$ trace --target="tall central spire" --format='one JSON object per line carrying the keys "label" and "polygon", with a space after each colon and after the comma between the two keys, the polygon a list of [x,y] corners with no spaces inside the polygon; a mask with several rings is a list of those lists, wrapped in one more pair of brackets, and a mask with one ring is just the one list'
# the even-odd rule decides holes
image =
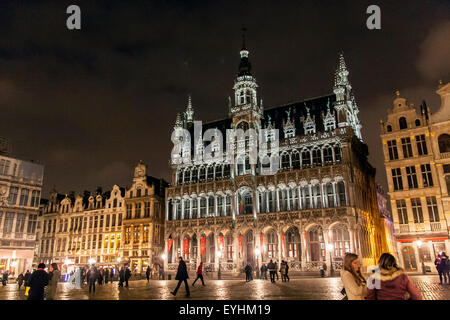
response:
{"label": "tall central spire", "polygon": [[238,76],[251,75],[251,64],[248,59],[249,52],[246,48],[246,28],[242,28],[242,50],[241,48],[240,54],[241,60],[240,60]]}

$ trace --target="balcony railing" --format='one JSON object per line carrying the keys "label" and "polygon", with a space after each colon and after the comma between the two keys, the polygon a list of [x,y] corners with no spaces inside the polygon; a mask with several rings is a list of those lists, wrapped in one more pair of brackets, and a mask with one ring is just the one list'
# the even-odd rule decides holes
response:
{"label": "balcony railing", "polygon": [[444,153],[440,153],[440,155],[441,159],[445,159],[450,158],[450,152],[446,152]]}
{"label": "balcony railing", "polygon": [[410,232],[409,225],[400,225],[400,232],[402,233],[406,233]]}
{"label": "balcony railing", "polygon": [[441,227],[441,222],[431,222],[431,231],[439,231],[443,230],[442,225]]}

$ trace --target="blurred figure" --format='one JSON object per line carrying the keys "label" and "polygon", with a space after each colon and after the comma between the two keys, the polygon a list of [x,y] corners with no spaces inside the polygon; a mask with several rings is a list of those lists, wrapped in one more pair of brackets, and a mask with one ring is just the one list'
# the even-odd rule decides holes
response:
{"label": "blurred figure", "polygon": [[378,264],[380,271],[370,276],[367,282],[374,286],[371,290],[368,285],[367,294],[367,299],[372,300],[405,300],[408,294],[410,300],[422,300],[421,295],[417,288],[412,283],[402,268],[398,267],[394,256],[388,253],[383,253],[378,262]]}
{"label": "blurred figure", "polygon": [[190,293],[188,284],[187,279],[189,279],[189,277],[186,264],[181,256],[179,258],[179,264],[175,280],[178,280],[178,283],[174,291],[170,292],[175,296],[176,296],[178,290],[181,285],[182,282],[184,282],[186,291],[186,297],[190,297]]}
{"label": "blurred figure", "polygon": [[252,268],[250,264],[247,264],[247,265],[244,270],[246,275],[246,282],[248,282],[253,280],[252,275]]}
{"label": "blurred figure", "polygon": [[119,272],[119,287],[123,287],[123,284],[125,280],[125,274],[124,267],[121,267],[120,271]]}
{"label": "blurred figure", "polygon": [[199,279],[201,280],[203,286],[205,286],[204,281],[202,269],[203,269],[203,262],[200,262],[200,264],[197,270],[197,276],[192,285],[194,287],[196,281]]}
{"label": "blurred figure", "polygon": [[50,267],[50,269],[49,278],[50,278],[48,287],[47,288],[47,300],[54,300],[56,296],[57,286],[60,279],[61,274],[56,263],[52,263]]}
{"label": "blurred figure", "polygon": [[263,263],[261,267],[261,279],[267,280],[267,266]]}
{"label": "blurred figure", "polygon": [[[441,252],[438,256],[435,261],[435,263],[439,276],[441,285],[444,283],[447,284],[449,280],[450,282],[449,275],[449,259],[445,252]],[[443,282],[443,278],[444,278],[444,282]]]}
{"label": "blurred figure", "polygon": [[24,281],[24,276],[21,272],[17,278],[18,287],[19,291]]}
{"label": "blurred figure", "polygon": [[98,271],[95,265],[91,265],[87,273],[87,280],[89,283],[89,292],[90,294],[92,290],[95,295],[95,282],[97,281],[98,277]]}
{"label": "blurred figure", "polygon": [[128,288],[128,282],[131,276],[131,272],[128,266],[125,271],[125,283],[127,284],[124,286]]}
{"label": "blurred figure", "polygon": [[8,271],[6,271],[3,273],[2,280],[2,285],[5,286],[6,286],[6,285],[8,281]]}
{"label": "blurred figure", "polygon": [[148,284],[149,282],[151,271],[150,266],[148,266],[146,272],[146,277]]}
{"label": "blurred figure", "polygon": [[29,283],[31,275],[30,271],[28,270],[27,270],[24,276],[24,280],[25,284],[24,282],[25,287],[29,287]]}
{"label": "blurred figure", "polygon": [[45,264],[43,263],[38,264],[38,269],[31,274],[30,280],[29,285],[30,283],[30,288],[29,293],[28,300],[44,300],[44,292],[45,286],[47,286],[49,282],[49,276],[45,270]]}

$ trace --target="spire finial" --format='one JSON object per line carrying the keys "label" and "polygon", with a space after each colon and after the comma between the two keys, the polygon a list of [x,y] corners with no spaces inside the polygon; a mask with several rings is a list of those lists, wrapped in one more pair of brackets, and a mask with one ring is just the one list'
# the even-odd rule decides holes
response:
{"label": "spire finial", "polygon": [[397,97],[400,97],[400,91],[397,89],[395,93]]}
{"label": "spire finial", "polygon": [[242,50],[246,50],[246,33],[247,29],[244,27],[240,30],[242,30]]}

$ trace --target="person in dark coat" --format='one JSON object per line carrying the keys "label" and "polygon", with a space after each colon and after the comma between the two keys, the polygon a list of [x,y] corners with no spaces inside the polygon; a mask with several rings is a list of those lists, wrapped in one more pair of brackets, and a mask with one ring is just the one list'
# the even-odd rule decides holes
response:
{"label": "person in dark coat", "polygon": [[38,269],[31,274],[30,281],[29,280],[30,288],[29,293],[28,300],[44,300],[44,290],[47,285],[48,285],[49,281],[49,277],[48,273],[44,270],[45,268],[45,264],[41,263],[38,265]]}
{"label": "person in dark coat", "polygon": [[92,290],[94,294],[95,292],[95,282],[97,281],[98,277],[98,272],[97,268],[93,265],[92,264],[88,271],[86,276],[89,283],[89,292],[90,294]]}
{"label": "person in dark coat", "polygon": [[123,284],[125,280],[125,271],[123,267],[122,267],[119,272],[119,287],[123,287]]}
{"label": "person in dark coat", "polygon": [[98,270],[98,284],[101,285],[103,284],[103,277],[104,273],[103,268],[100,268],[99,272]]}
{"label": "person in dark coat", "polygon": [[127,267],[125,271],[125,283],[126,283],[125,287],[128,287],[128,282],[131,276],[131,272],[129,268]]}
{"label": "person in dark coat", "polygon": [[19,291],[24,281],[24,276],[21,272],[17,278],[18,287]]}
{"label": "person in dark coat", "polygon": [[287,281],[290,281],[290,279],[288,275],[289,266],[287,261],[285,261],[285,279],[286,277]]}
{"label": "person in dark coat", "polygon": [[104,274],[105,285],[106,284],[107,284],[109,280],[109,269],[105,269]]}
{"label": "person in dark coat", "polygon": [[29,270],[28,269],[24,276],[24,278],[25,286],[29,286],[29,282],[30,280],[31,274]]}
{"label": "person in dark coat", "polygon": [[267,280],[267,267],[264,263],[261,267],[261,279],[266,280]]}
{"label": "person in dark coat", "polygon": [[203,271],[202,273],[203,266],[203,262],[200,262],[200,264],[198,268],[197,269],[197,276],[192,285],[194,287],[196,281],[199,279],[201,280],[203,286],[205,286],[204,281],[203,274],[202,276]]}
{"label": "person in dark coat", "polygon": [[174,291],[170,292],[175,296],[176,296],[178,290],[181,285],[182,282],[184,282],[186,291],[186,297],[190,297],[190,293],[188,284],[187,279],[189,279],[189,277],[186,264],[181,256],[179,258],[179,264],[175,280],[178,280],[178,283]]}
{"label": "person in dark coat", "polygon": [[146,272],[146,277],[148,284],[149,282],[150,277],[151,269],[150,271],[150,266],[148,266]]}
{"label": "person in dark coat", "polygon": [[244,270],[246,275],[246,282],[248,282],[252,280],[253,280],[252,275],[252,268],[249,263],[248,265],[247,263],[247,265]]}
{"label": "person in dark coat", "polygon": [[449,261],[449,257],[444,253],[446,252],[441,252],[440,256],[439,254],[439,259],[436,259],[435,263],[439,274],[440,282],[441,286],[443,283],[443,276],[444,278],[444,283],[447,284],[450,280],[449,278],[448,280],[449,272],[449,265],[448,267]]}
{"label": "person in dark coat", "polygon": [[270,260],[270,261],[267,267],[269,271],[270,275],[270,279],[273,284],[275,281],[276,266],[274,262],[273,264],[273,260]]}
{"label": "person in dark coat", "polygon": [[2,280],[2,285],[5,286],[6,286],[8,279],[8,271],[6,271],[3,273]]}

